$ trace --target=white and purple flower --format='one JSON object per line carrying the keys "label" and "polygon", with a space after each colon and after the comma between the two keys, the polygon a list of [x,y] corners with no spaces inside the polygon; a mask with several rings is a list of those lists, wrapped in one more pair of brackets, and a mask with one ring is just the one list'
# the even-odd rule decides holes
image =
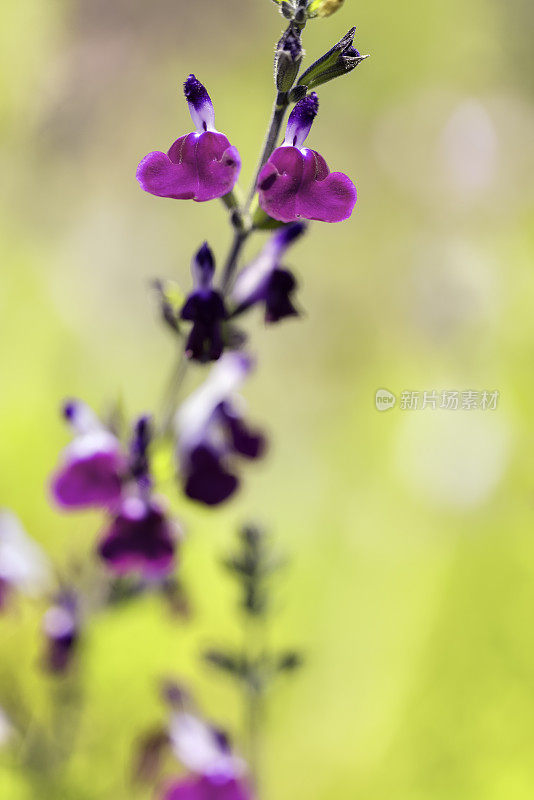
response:
{"label": "white and purple flower", "polygon": [[77,436],[64,451],[62,465],[52,480],[52,491],[57,502],[66,508],[102,507],[108,511],[111,518],[98,543],[98,554],[110,569],[120,575],[133,571],[140,572],[145,578],[154,579],[164,577],[172,571],[175,565],[175,554],[179,538],[179,527],[168,515],[162,503],[153,497],[149,458],[149,451],[152,435],[150,418],[144,414],[135,422],[128,451],[113,433],[107,429],[86,405],[78,401],[70,401],[65,408],[65,415],[76,430]]}
{"label": "white and purple flower", "polygon": [[231,299],[235,307],[232,316],[236,316],[255,304],[263,304],[265,309],[265,322],[270,323],[276,322],[286,317],[299,315],[293,303],[292,296],[296,288],[296,281],[292,273],[281,266],[281,260],[287,249],[306,231],[306,223],[297,222],[280,228],[269,240],[256,259],[241,271],[236,279],[231,294]]}
{"label": "white and purple flower", "polygon": [[212,370],[205,382],[185,402],[178,411],[175,419],[178,438],[177,452],[185,493],[190,498],[207,505],[217,505],[232,496],[239,486],[239,480],[235,472],[234,461],[237,456],[252,459],[260,458],[265,450],[265,440],[262,434],[250,430],[244,422],[235,394],[253,367],[252,359],[242,352],[230,351],[222,356]]}
{"label": "white and purple flower", "polygon": [[318,112],[318,99],[316,93],[312,92],[297,103],[289,116],[284,143],[274,151],[262,169],[258,177],[259,202],[264,211],[274,219],[288,223],[302,218],[332,223],[344,220],[351,216],[357,197],[356,189],[353,183],[344,173],[336,172],[331,173],[325,160],[319,153],[303,146]]}
{"label": "white and purple flower", "polygon": [[190,713],[182,711],[173,715],[170,726],[170,741],[177,759],[189,770],[189,775],[171,783],[163,793],[161,800],[252,800],[252,794],[246,778],[246,764],[242,759],[233,753],[227,736],[198,717]]}
{"label": "white and purple flower", "polygon": [[240,156],[235,146],[231,146],[226,136],[216,130],[213,104],[205,88],[194,75],[190,75],[184,83],[184,92],[196,131],[178,138],[170,148],[167,154],[157,151],[149,153],[139,164],[137,170],[137,179],[142,188],[153,195],[177,199],[192,199],[199,203],[221,197],[230,192],[234,187],[239,175],[241,164]]}
{"label": "white and purple flower", "polygon": [[116,436],[106,429],[91,409],[85,404],[79,401],[70,401],[64,405],[64,415],[74,430],[75,436],[71,443],[64,449],[60,466],[52,479],[52,495],[57,503],[64,508],[110,507],[119,500],[122,490],[123,478],[127,465],[127,460],[120,443]]}

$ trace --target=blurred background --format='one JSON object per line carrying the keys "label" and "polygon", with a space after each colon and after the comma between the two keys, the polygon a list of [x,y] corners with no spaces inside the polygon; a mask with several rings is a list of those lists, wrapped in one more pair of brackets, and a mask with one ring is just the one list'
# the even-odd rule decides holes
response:
{"label": "blurred background", "polygon": [[[360,200],[350,222],[315,226],[293,254],[305,317],[265,330],[259,317],[250,322],[260,367],[245,391],[251,419],[267,426],[273,440],[267,460],[247,473],[243,492],[222,511],[201,511],[169,487],[174,507],[188,531],[181,569],[194,614],[190,621],[174,619],[154,597],[97,616],[86,632],[75,691],[83,707],[64,760],[21,763],[0,752],[0,796],[12,800],[152,797],[130,783],[132,748],[139,734],[165,718],[156,687],[160,675],[181,675],[197,694],[206,713],[239,736],[241,705],[234,687],[198,664],[198,652],[208,643],[240,642],[235,587],[217,565],[244,519],[264,523],[292,564],[277,583],[277,613],[269,633],[274,644],[303,648],[308,663],[296,680],[280,682],[270,697],[264,742],[265,800],[383,799],[530,800],[534,783],[534,539],[532,258],[534,251],[532,5],[522,0],[471,0],[347,3],[339,13],[306,29],[307,65],[357,24],[356,47],[372,56],[351,75],[320,88],[321,110],[308,143],[356,181]],[[46,484],[68,435],[57,412],[64,396],[81,396],[100,411],[121,398],[129,415],[156,407],[173,361],[173,343],[159,321],[149,283],[155,276],[173,278],[188,288],[190,255],[207,238],[222,263],[230,238],[223,206],[163,200],[143,193],[135,183],[135,165],[149,150],[165,149],[191,126],[179,85],[191,70],[206,84],[215,104],[217,125],[242,152],[244,187],[252,175],[272,102],[272,50],[284,23],[269,0],[6,0],[0,12],[1,237],[0,314],[0,505],[12,508],[62,571],[74,561],[91,563],[99,514],[61,515],[48,505]],[[41,607],[23,601],[0,619],[0,707],[21,706],[45,728],[68,706],[60,684],[39,670]],[[495,411],[375,410],[376,389],[393,391],[499,390]],[[188,389],[200,376],[192,369]]]}

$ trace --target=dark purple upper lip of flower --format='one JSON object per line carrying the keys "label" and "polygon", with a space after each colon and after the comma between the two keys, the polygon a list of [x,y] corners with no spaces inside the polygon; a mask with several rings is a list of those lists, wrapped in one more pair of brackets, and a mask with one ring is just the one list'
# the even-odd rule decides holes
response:
{"label": "dark purple upper lip of flower", "polygon": [[123,573],[134,570],[141,571],[146,577],[160,577],[167,574],[173,568],[176,543],[173,526],[156,503],[152,501],[148,502],[133,496],[125,499],[104,535],[98,547],[99,554],[112,570],[118,573]]}
{"label": "dark purple upper lip of flower", "polygon": [[289,117],[286,131],[285,144],[301,148],[310,131],[319,109],[319,101],[316,93],[312,92],[297,103],[294,108]]}
{"label": "dark purple upper lip of flower", "polygon": [[190,74],[184,83],[184,94],[187,102],[192,104],[195,110],[199,111],[207,104],[211,104],[211,100],[205,86],[198,80],[194,74]]}
{"label": "dark purple upper lip of flower", "polygon": [[213,253],[207,242],[204,242],[196,254],[192,262],[191,269],[195,283],[198,288],[210,288],[215,271],[215,261]]}

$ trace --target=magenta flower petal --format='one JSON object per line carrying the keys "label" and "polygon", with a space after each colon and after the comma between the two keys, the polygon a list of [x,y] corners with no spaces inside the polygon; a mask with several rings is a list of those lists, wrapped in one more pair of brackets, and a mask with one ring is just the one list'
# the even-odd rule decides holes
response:
{"label": "magenta flower petal", "polygon": [[303,218],[333,223],[347,219],[351,215],[357,198],[356,189],[351,180],[343,173],[331,173],[323,157],[315,151],[309,149],[303,150],[290,146],[283,146],[276,149],[260,173],[258,181],[260,206],[273,218],[285,222],[291,222]]}
{"label": "magenta flower petal", "polygon": [[242,781],[232,778],[222,778],[218,780],[212,777],[203,776],[184,779],[171,785],[164,794],[162,800],[252,800],[252,795]]}
{"label": "magenta flower petal", "polygon": [[66,508],[105,507],[113,504],[119,499],[122,489],[122,474],[124,470],[124,458],[120,450],[119,442],[110,434],[102,430],[85,434],[76,438],[64,451],[64,463],[52,479],[52,493],[56,502]]}
{"label": "magenta flower petal", "polygon": [[192,199],[198,202],[203,202],[218,198],[230,192],[238,179],[241,163],[237,149],[231,145],[226,136],[216,132],[207,131],[202,133],[191,133],[176,140],[169,150],[167,155],[161,152],[154,152],[147,155],[140,163],[137,170],[137,179],[144,190],[157,196],[179,199]]}

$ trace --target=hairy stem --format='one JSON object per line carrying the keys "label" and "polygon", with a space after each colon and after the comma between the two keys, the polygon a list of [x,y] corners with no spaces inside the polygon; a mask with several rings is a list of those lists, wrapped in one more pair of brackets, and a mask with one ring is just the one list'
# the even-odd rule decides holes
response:
{"label": "hairy stem", "polygon": [[279,92],[275,99],[270,120],[259,161],[254,176],[243,212],[243,216],[246,222],[246,227],[236,230],[227,260],[225,264],[221,281],[221,288],[223,293],[227,293],[231,285],[242,249],[248,237],[252,231],[252,227],[248,218],[253,199],[256,193],[258,177],[263,167],[272,153],[276,146],[285,114],[289,103],[288,94]]}
{"label": "hairy stem", "polygon": [[276,97],[274,102],[270,121],[259,162],[251,186],[247,200],[246,211],[248,214],[253,199],[256,192],[258,177],[263,167],[275,148],[278,140],[282,123],[289,103],[288,92],[279,92]]}

